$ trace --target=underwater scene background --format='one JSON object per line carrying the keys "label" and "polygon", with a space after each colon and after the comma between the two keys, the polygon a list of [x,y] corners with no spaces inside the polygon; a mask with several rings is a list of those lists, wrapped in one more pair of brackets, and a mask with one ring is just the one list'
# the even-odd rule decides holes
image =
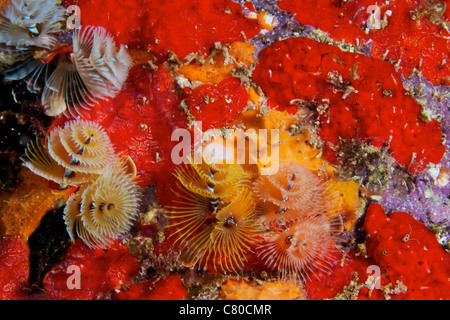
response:
{"label": "underwater scene background", "polygon": [[0,299],[5,300],[209,300],[450,299],[450,183],[449,131],[450,115],[450,40],[448,0],[399,0],[393,1],[347,0],[251,0],[139,0],[121,1],[93,0],[0,0],[0,139]]}

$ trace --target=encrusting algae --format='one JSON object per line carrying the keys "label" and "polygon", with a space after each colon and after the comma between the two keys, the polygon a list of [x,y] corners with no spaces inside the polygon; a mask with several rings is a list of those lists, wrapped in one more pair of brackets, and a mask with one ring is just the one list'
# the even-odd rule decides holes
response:
{"label": "encrusting algae", "polygon": [[73,191],[72,187],[59,191],[49,187],[49,181],[39,176],[34,174],[26,168],[22,168],[19,175],[20,184],[11,192],[2,192],[0,195],[0,234],[4,236],[18,236],[26,241],[39,225],[43,216],[50,210],[62,206]]}
{"label": "encrusting algae", "polygon": [[285,282],[278,280],[275,282],[267,282],[260,284],[248,282],[244,280],[240,280],[228,279],[226,283],[222,285],[219,299],[228,300],[304,300],[307,298],[305,293],[298,286],[291,282]]}

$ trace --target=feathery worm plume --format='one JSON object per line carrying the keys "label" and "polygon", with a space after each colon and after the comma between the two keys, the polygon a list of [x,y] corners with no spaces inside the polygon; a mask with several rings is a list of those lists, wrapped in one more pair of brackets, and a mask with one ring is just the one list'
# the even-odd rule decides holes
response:
{"label": "feathery worm plume", "polygon": [[[27,78],[27,89],[32,92],[39,92],[42,88],[41,101],[47,116],[57,116],[63,113],[68,117],[80,115],[83,109],[90,109],[101,100],[115,97],[122,88],[127,77],[131,64],[131,58],[123,44],[117,49],[112,36],[102,27],[87,26],[74,31],[69,41],[64,39],[69,39],[70,34],[64,29],[67,16],[66,9],[55,0],[13,0],[0,14],[0,64],[5,66],[5,80],[9,81]],[[50,72],[48,63],[56,54],[56,68]],[[45,84],[41,89],[42,78]]]}
{"label": "feathery worm plume", "polygon": [[127,78],[131,63],[131,58],[122,44],[118,50],[111,35],[102,27],[88,26],[74,32],[72,40],[73,53],[60,55],[57,67],[50,77],[46,81],[46,85],[42,93],[41,100],[48,116],[55,116],[63,113],[67,116],[80,114],[82,109],[89,109],[101,100],[115,97],[122,88]]}
{"label": "feathery worm plume", "polygon": [[[217,221],[211,234],[209,251],[214,255],[213,262],[215,269],[219,269],[227,271],[234,271],[240,269],[246,260],[246,253],[252,251],[252,247],[256,240],[256,235],[260,230],[255,222],[254,213],[254,206],[251,192],[248,190],[243,190],[232,202],[217,213],[216,217]],[[218,264],[220,268],[216,268]]]}
{"label": "feathery worm plume", "polygon": [[80,172],[101,174],[117,160],[114,149],[107,133],[96,123],[92,121],[74,120],[66,123],[64,127],[53,131],[49,134],[48,141],[48,147],[50,155],[61,165],[71,171]]}
{"label": "feathery worm plume", "polygon": [[264,225],[269,225],[274,222],[284,224],[304,216],[321,215],[327,216],[331,219],[339,220],[341,212],[339,207],[337,193],[329,192],[327,185],[324,180],[303,166],[288,162],[286,163],[280,163],[279,170],[275,175],[269,176],[260,176],[253,182],[253,191],[257,202],[255,211]]}
{"label": "feathery worm plume", "polygon": [[254,182],[254,193],[259,200],[265,202],[270,202],[281,207],[299,210],[303,210],[307,212],[317,205],[321,200],[323,194],[322,179],[303,166],[288,162],[280,163],[278,172],[273,175],[262,175]]}
{"label": "feathery worm plume", "polygon": [[[12,44],[27,45],[37,45],[41,47],[50,47],[54,40],[47,35],[59,32],[61,28],[60,24],[65,20],[65,8],[58,5],[58,1],[52,0],[11,0],[10,5],[6,7],[2,15],[2,20],[6,20],[2,30],[10,30],[10,40]],[[14,38],[14,31],[21,32]],[[25,37],[18,37],[22,35]]]}
{"label": "feathery worm plume", "polygon": [[191,164],[175,169],[175,175],[178,180],[174,193],[176,197],[172,206],[168,206],[166,215],[169,220],[168,229],[174,229],[170,237],[177,236],[175,243],[181,242],[183,249],[179,258],[185,266],[193,266],[197,264],[205,269],[210,261],[215,269],[225,271],[236,271],[242,266],[246,259],[246,254],[250,252],[259,228],[255,221],[253,197],[249,188],[248,175],[239,165],[234,164],[217,166],[209,164],[204,161],[200,164]]}
{"label": "feathery worm plume", "polygon": [[78,191],[72,194],[68,199],[65,207],[63,216],[66,226],[68,232],[71,239],[74,243],[77,237],[81,238],[83,242],[87,245],[92,248],[105,248],[109,247],[112,242],[112,239],[105,237],[97,237],[90,233],[84,226],[81,220],[81,209],[82,195],[84,191],[84,187],[81,187]]}
{"label": "feathery worm plume", "polygon": [[175,168],[175,175],[184,188],[188,189],[195,193],[200,194],[208,198],[214,199],[217,198],[225,198],[230,197],[249,185],[249,174],[239,165],[234,164],[226,165],[217,165],[209,164],[203,159],[200,164],[195,164],[192,158],[190,158],[191,163],[182,167]]}
{"label": "feathery worm plume", "polygon": [[70,171],[53,159],[49,153],[47,148],[43,146],[40,140],[36,138],[36,142],[30,141],[25,151],[25,156],[22,160],[24,165],[34,173],[44,178],[55,182],[63,186],[74,186],[95,179],[98,175],[87,173]]}
{"label": "feathery worm plume", "polygon": [[111,244],[113,239],[117,239],[121,235],[128,232],[138,213],[139,199],[140,194],[132,176],[127,173],[125,167],[115,168],[102,175],[97,179],[89,183],[84,185],[68,199],[64,212],[64,218],[68,232],[73,242],[78,235],[90,248],[106,248]]}
{"label": "feathery worm plume", "polygon": [[70,238],[74,241],[77,236],[91,248],[106,248],[121,235],[128,232],[138,213],[140,196],[139,188],[135,180],[137,170],[135,164],[130,157],[121,158],[117,157],[108,135],[100,125],[92,121],[75,120],[67,122],[62,128],[57,128],[51,132],[48,138],[47,148],[42,145],[39,140],[29,143],[25,152],[24,165],[36,174],[65,186],[70,185],[79,186],[78,190],[69,197],[64,210],[64,218]]}
{"label": "feathery worm plume", "polygon": [[58,1],[52,0],[12,0],[8,6],[0,14],[0,63],[6,65],[5,78],[6,81],[19,80],[28,77],[28,90],[33,91],[40,90],[39,79],[46,74],[48,66],[34,57],[49,54],[53,50],[57,44],[57,36],[64,32],[66,17],[66,9],[58,4]]}
{"label": "feathery worm plume", "polygon": [[97,237],[105,237],[116,238],[120,235],[128,231],[133,221],[136,217],[139,203],[139,192],[137,186],[130,175],[124,173],[124,170],[111,170],[98,178],[87,186],[82,195],[81,212],[81,219],[86,229],[92,234]]}
{"label": "feathery worm plume", "polygon": [[[120,161],[115,154],[112,144],[107,134],[102,127],[93,121],[74,120],[66,123],[63,128],[57,128],[51,132],[47,138],[47,146],[42,145],[41,141],[38,139],[34,142],[30,142],[27,146],[23,160],[24,164],[34,173],[63,186],[76,185],[97,179],[99,175],[104,173],[111,167],[119,165]],[[132,165],[127,161],[121,165],[133,171]]]}
{"label": "feathery worm plume", "polygon": [[300,219],[295,222],[284,231],[266,235],[263,243],[257,248],[258,256],[267,266],[273,270],[277,270],[281,274],[281,278],[286,280],[303,281],[316,271],[329,271],[333,260],[333,255],[337,250],[334,243],[335,239],[333,235],[332,227],[329,220],[323,216],[308,216]]}
{"label": "feathery worm plume", "polygon": [[[183,232],[183,238],[185,247],[180,257],[181,261],[187,266],[192,266],[196,264],[200,267],[207,268],[208,263],[212,261],[212,265],[215,270],[226,271],[230,272],[239,270],[247,259],[246,255],[252,251],[252,247],[256,242],[256,236],[260,230],[259,226],[256,224],[253,211],[254,207],[252,196],[250,190],[242,190],[230,203],[222,207],[216,211],[212,211],[207,206],[207,202],[203,201],[206,210],[197,210],[196,219],[188,222],[186,220],[178,224],[182,227],[177,231]],[[197,209],[201,209],[200,205]]]}

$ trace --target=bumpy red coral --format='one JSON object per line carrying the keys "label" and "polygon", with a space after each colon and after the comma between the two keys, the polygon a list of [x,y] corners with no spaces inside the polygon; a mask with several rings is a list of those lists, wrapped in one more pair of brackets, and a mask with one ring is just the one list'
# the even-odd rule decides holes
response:
{"label": "bumpy red coral", "polygon": [[[317,273],[317,277],[306,283],[305,288],[309,299],[325,299],[333,297],[367,299],[450,299],[450,254],[443,249],[432,232],[422,223],[416,220],[406,212],[395,212],[387,216],[381,206],[377,204],[371,204],[368,208],[364,223],[364,230],[367,234],[366,246],[368,257],[357,256],[353,250],[346,254],[341,266],[335,266],[331,275]],[[379,271],[380,280],[379,287],[371,290],[368,275],[376,276],[375,271]]]}
{"label": "bumpy red coral", "polygon": [[134,284],[126,291],[121,291],[113,295],[113,299],[122,300],[179,300],[187,297],[188,293],[186,288],[183,284],[181,277],[177,275],[170,275],[167,277],[157,281],[152,280]]}
{"label": "bumpy red coral", "polygon": [[[127,246],[121,244],[117,241],[106,251],[99,249],[93,250],[87,247],[79,238],[75,244],[71,245],[66,253],[65,260],[52,268],[47,274],[44,279],[44,288],[48,294],[52,299],[84,300],[87,299],[103,299],[109,297],[114,290],[121,288],[122,284],[126,285],[130,285],[132,280],[138,273],[140,266],[136,256],[129,253]],[[80,274],[79,288],[77,288],[76,276],[77,268],[71,269],[71,265],[79,268]]]}
{"label": "bumpy red coral", "polygon": [[[250,38],[257,34],[260,30],[259,21],[245,18],[240,5],[230,0],[171,0],[167,1],[141,0],[119,4],[110,1],[79,0],[75,2],[80,8],[82,24],[102,25],[116,36],[116,40],[120,43],[127,43],[130,48],[137,49],[148,49],[156,56],[165,59],[171,50],[181,59],[191,53],[207,54],[209,49],[218,41],[224,43],[245,40],[245,37]],[[67,1],[68,5],[76,1]]]}
{"label": "bumpy red coral", "polygon": [[29,274],[29,249],[27,243],[19,237],[11,236],[0,239],[0,300],[8,300],[23,299],[26,297],[26,293],[22,290],[27,283]]}
{"label": "bumpy red coral", "polygon": [[343,40],[349,43],[362,45],[371,40],[371,54],[375,57],[392,61],[399,65],[399,71],[403,76],[408,76],[414,68],[420,68],[424,76],[437,85],[450,83],[450,69],[448,63],[450,56],[448,48],[448,37],[450,33],[444,23],[448,19],[449,9],[446,10],[445,2],[438,0],[423,0],[387,2],[379,5],[380,23],[379,29],[375,28],[368,29],[368,20],[371,12],[377,9],[368,10],[370,5],[375,5],[376,1],[368,0],[346,1],[332,1],[328,0],[310,1],[279,1],[279,7],[295,14],[298,21],[303,24],[308,24],[329,33],[330,37],[337,41]]}
{"label": "bumpy red coral", "polygon": [[[370,258],[365,258],[362,256],[357,256],[352,252],[351,252],[342,259],[343,263],[341,265],[337,264],[331,273],[318,272],[309,281],[305,283],[305,289],[310,300],[320,300],[333,298],[342,293],[345,287],[349,285],[353,280],[357,279],[357,283],[364,284],[372,273],[369,268],[371,266],[376,266],[375,261]],[[363,286],[360,291],[351,292],[351,294],[355,294],[356,298],[363,300],[368,299],[374,300],[383,299],[383,292],[377,289],[370,291],[367,287]],[[385,285],[390,282],[385,276],[381,274],[380,285]],[[349,296],[342,297],[348,299],[353,298]]]}
{"label": "bumpy red coral", "polygon": [[406,212],[395,212],[387,216],[380,205],[372,204],[368,208],[363,230],[368,234],[367,245],[367,253],[376,260],[377,264],[386,271],[392,283],[400,281],[408,288],[407,292],[399,294],[394,298],[403,299],[450,299],[450,254],[443,249],[432,232],[422,223],[416,220]]}
{"label": "bumpy red coral", "polygon": [[[258,64],[254,72],[253,78],[262,88],[266,95],[278,103],[280,110],[289,107],[294,99],[310,101],[318,106],[328,106],[328,110],[320,112],[320,135],[323,140],[334,145],[338,143],[339,138],[352,138],[357,137],[377,147],[389,143],[391,152],[399,163],[408,167],[410,172],[420,172],[430,163],[439,163],[445,151],[441,138],[441,129],[439,123],[435,120],[425,123],[418,119],[420,107],[402,86],[402,80],[391,64],[359,54],[341,51],[338,47],[328,45],[305,38],[292,38],[278,42],[262,51]],[[324,151],[329,161],[336,162],[336,153],[326,143]]]}
{"label": "bumpy red coral", "polygon": [[247,105],[249,95],[238,78],[229,78],[220,82],[217,86],[210,84],[204,84],[192,90],[191,94],[187,97],[186,101],[189,107],[189,111],[196,121],[202,121],[202,130],[207,130],[213,128],[219,128],[233,123],[237,117]]}

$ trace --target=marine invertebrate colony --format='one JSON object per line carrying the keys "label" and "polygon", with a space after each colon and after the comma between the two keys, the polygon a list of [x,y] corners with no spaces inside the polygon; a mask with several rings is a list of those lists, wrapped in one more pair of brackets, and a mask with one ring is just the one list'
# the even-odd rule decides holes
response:
{"label": "marine invertebrate colony", "polygon": [[[183,59],[192,53],[204,54],[209,52],[216,42],[220,42],[224,44],[247,39],[257,34],[262,28],[256,19],[246,19],[243,14],[241,4],[232,1],[214,0],[216,1],[204,0],[188,1],[170,0],[157,4],[152,0],[136,0],[134,4],[129,6],[119,6],[108,1],[69,1],[68,4],[77,4],[83,14],[82,19],[85,25],[101,25],[117,36],[117,40],[121,43],[127,43],[129,47],[135,49],[140,47],[151,52],[161,61],[166,60],[172,51],[179,59]],[[98,14],[101,12],[108,12],[108,14]]]}
{"label": "marine invertebrate colony", "polygon": [[284,162],[279,164],[279,169],[277,173],[273,175],[268,175],[260,176],[255,182],[253,187],[256,197],[264,203],[269,202],[281,208],[295,210],[300,214],[313,214],[312,212],[319,214],[326,212],[327,208],[321,207],[327,205],[323,198],[325,195],[324,181],[314,173],[304,167],[291,162]]}
{"label": "marine invertebrate colony", "polygon": [[170,237],[177,236],[175,243],[181,241],[183,250],[180,259],[187,266],[197,266],[207,269],[210,262],[215,270],[230,271],[238,271],[247,259],[246,254],[251,251],[259,229],[255,219],[253,198],[249,188],[248,175],[239,165],[223,165],[219,167],[206,163],[203,158],[202,164],[194,164],[193,161],[183,169],[178,169],[176,176],[179,182],[173,192],[177,198],[168,209],[169,224],[167,228],[171,232]]}
{"label": "marine invertebrate colony", "polygon": [[63,128],[57,128],[51,132],[48,138],[48,147],[44,147],[38,143],[29,143],[24,163],[31,171],[45,178],[63,185],[82,186],[68,198],[64,213],[64,217],[70,237],[74,241],[77,234],[89,247],[108,247],[116,238],[130,229],[132,222],[137,216],[139,201],[139,191],[134,179],[135,168],[129,158],[122,160],[117,157],[108,135],[97,123],[91,121],[73,120],[66,123]]}
{"label": "marine invertebrate colony", "polygon": [[[22,1],[14,0],[5,8],[3,13],[0,17],[0,44],[1,64],[6,65],[5,80],[9,81],[27,79],[29,90],[36,92],[42,90],[41,99],[46,115],[55,116],[62,114],[76,116],[84,109],[92,107],[100,100],[116,96],[121,89],[127,77],[132,61],[123,44],[118,50],[111,35],[102,27],[87,26],[68,35],[65,26],[67,15],[65,7],[60,6],[56,0]],[[56,60],[56,66],[53,71],[48,67],[51,60]],[[60,40],[66,38],[71,40]]]}
{"label": "marine invertebrate colony", "polygon": [[364,228],[368,235],[367,248],[368,254],[376,260],[378,265],[384,269],[392,282],[402,282],[408,289],[398,296],[412,299],[450,299],[450,253],[445,251],[441,244],[436,240],[436,236],[423,224],[413,218],[407,212],[395,212],[387,216],[381,206],[377,204],[372,204],[368,207]]}
{"label": "marine invertebrate colony", "polygon": [[[2,290],[0,297],[3,300],[16,300],[25,298],[26,294],[23,289],[24,284],[27,282],[29,273],[29,255],[30,251],[25,240],[11,236],[0,239],[0,288],[8,287],[8,290]],[[12,282],[11,279],[15,279]]]}
{"label": "marine invertebrate colony", "polygon": [[4,192],[0,195],[1,200],[0,205],[0,233],[4,236],[16,236],[27,241],[33,236],[42,223],[41,220],[45,217],[49,210],[57,210],[62,202],[63,204],[73,191],[72,188],[57,190],[49,187],[49,182],[23,166],[19,176],[20,189],[11,194]]}
{"label": "marine invertebrate colony", "polygon": [[335,197],[335,193],[327,193],[327,187],[325,181],[309,170],[300,165],[290,162],[282,162],[277,173],[271,176],[259,176],[253,184],[254,195],[259,202],[255,210],[269,230],[265,233],[257,248],[258,257],[271,269],[278,270],[282,279],[297,281],[302,281],[308,278],[317,271],[329,271],[336,251],[337,234],[343,231],[341,212],[335,210],[338,208]]}
{"label": "marine invertebrate colony", "polygon": [[[307,3],[295,0],[291,1],[280,2],[280,7],[296,15],[296,19],[302,23],[311,25],[328,33],[331,38],[337,41],[344,39],[347,43],[356,44],[360,47],[368,47],[371,56],[382,60],[391,61],[405,78],[416,68],[420,68],[421,72],[436,86],[443,84],[449,85],[449,67],[446,62],[450,57],[447,49],[449,32],[448,25],[448,4],[444,1],[425,0],[419,1],[402,1],[379,4],[370,11],[369,7],[376,4],[369,0],[361,0],[343,3],[338,6],[328,6],[328,1],[319,1]],[[379,26],[375,27],[367,21],[375,16],[371,12],[376,9],[379,16]],[[310,13],[320,11],[320,15]]]}
{"label": "marine invertebrate colony", "polygon": [[6,73],[4,79],[8,81],[19,80],[27,78],[27,88],[31,91],[38,91],[42,88],[41,83],[46,76],[48,69],[48,65],[43,61],[55,50],[59,49],[58,36],[64,33],[65,21],[67,16],[66,9],[58,4],[58,1],[52,0],[40,0],[36,1],[20,0],[12,0],[0,15],[0,65],[3,65]]}
{"label": "marine invertebrate colony", "polygon": [[[131,285],[132,280],[139,272],[139,263],[135,256],[128,251],[128,247],[116,240],[111,245],[108,250],[96,249],[89,248],[78,239],[68,250],[64,260],[54,266],[50,272],[48,272],[43,280],[43,284],[47,291],[51,293],[51,299],[59,300],[64,299],[71,300],[105,299],[110,296],[110,291],[119,291],[122,287]],[[83,276],[80,289],[72,290],[67,290],[67,270],[70,270],[70,266],[79,266]]]}
{"label": "marine invertebrate colony", "polygon": [[259,258],[263,260],[268,267],[279,272],[283,280],[300,281],[306,279],[313,275],[318,271],[324,271],[329,272],[332,268],[332,262],[336,260],[333,255],[337,252],[334,241],[332,228],[330,224],[330,220],[323,216],[307,216],[300,218],[283,231],[272,234],[267,234],[262,244],[257,249]]}
{"label": "marine invertebrate colony", "polygon": [[63,112],[66,116],[70,114],[75,116],[83,110],[93,106],[100,100],[115,97],[122,87],[127,77],[131,62],[131,58],[122,44],[118,51],[111,35],[102,27],[88,26],[74,32],[72,39],[73,52],[61,54],[56,68],[46,81],[46,85],[43,90],[41,100],[48,116],[55,116]]}
{"label": "marine invertebrate colony", "polygon": [[139,198],[139,194],[137,186],[129,175],[122,168],[109,172],[105,173],[95,180],[90,183],[83,185],[82,188],[71,195],[64,210],[64,219],[66,223],[69,234],[74,243],[77,234],[89,247],[96,248],[106,248],[110,246],[114,239],[116,239],[121,235],[128,232],[138,213]]}
{"label": "marine invertebrate colony", "polygon": [[76,185],[96,178],[99,174],[104,173],[107,168],[114,165],[118,160],[114,152],[114,149],[107,135],[101,127],[94,122],[74,120],[66,123],[63,128],[59,128],[51,132],[47,139],[47,147],[42,146],[40,140],[29,144],[26,152],[27,158],[24,159],[24,165],[37,174],[62,185]]}

